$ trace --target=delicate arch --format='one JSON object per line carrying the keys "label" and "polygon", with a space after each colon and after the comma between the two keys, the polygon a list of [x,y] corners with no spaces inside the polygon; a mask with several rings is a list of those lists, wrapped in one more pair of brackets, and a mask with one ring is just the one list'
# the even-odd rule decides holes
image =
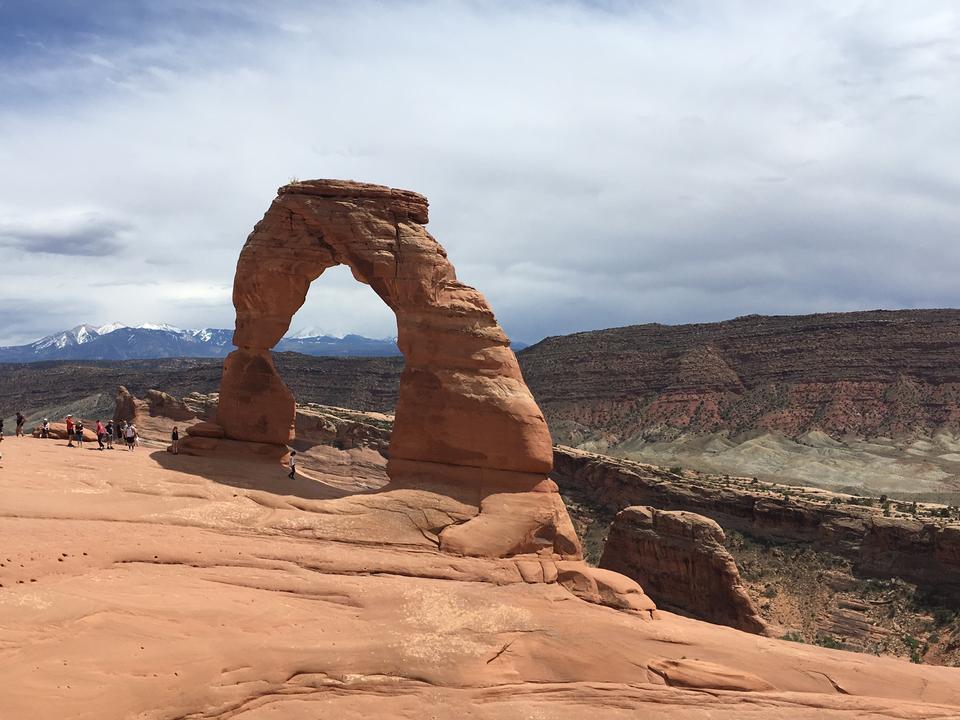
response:
{"label": "delicate arch", "polygon": [[236,271],[233,298],[237,313],[234,351],[225,361],[218,420],[229,439],[282,444],[293,438],[294,398],[275,371],[269,351],[285,335],[294,314],[304,303],[310,284],[328,268],[338,264],[348,265],[356,279],[370,286],[396,314],[399,347],[405,359],[390,450],[389,474],[394,482],[411,479],[511,487],[515,489],[550,489],[545,477],[552,469],[552,446],[545,420],[524,382],[515,357],[485,298],[476,290],[459,282],[442,246],[422,227],[428,220],[428,202],[421,194],[381,186],[334,180],[316,180],[285,185],[243,246]]}

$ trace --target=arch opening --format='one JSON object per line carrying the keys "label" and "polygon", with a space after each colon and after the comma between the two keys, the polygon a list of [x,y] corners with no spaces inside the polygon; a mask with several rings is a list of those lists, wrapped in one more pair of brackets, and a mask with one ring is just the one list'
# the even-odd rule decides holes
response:
{"label": "arch opening", "polygon": [[349,335],[356,335],[378,340],[396,337],[396,316],[365,284],[356,283],[348,267],[338,265],[327,269],[318,280],[311,284],[304,304],[293,317],[286,338],[300,338],[326,336],[343,338]]}

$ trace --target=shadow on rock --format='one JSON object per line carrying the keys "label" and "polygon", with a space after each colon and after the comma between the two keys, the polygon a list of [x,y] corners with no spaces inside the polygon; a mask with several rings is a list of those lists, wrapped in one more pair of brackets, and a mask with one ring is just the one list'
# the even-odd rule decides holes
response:
{"label": "shadow on rock", "polygon": [[[278,464],[219,458],[215,459],[181,454],[175,455],[163,450],[155,450],[149,456],[163,468],[205,478],[217,483],[242,489],[271,493],[281,496],[292,496],[312,500],[321,500],[341,498],[355,493],[299,474],[293,479],[288,477],[284,468]],[[262,471],[257,474],[253,469]]]}

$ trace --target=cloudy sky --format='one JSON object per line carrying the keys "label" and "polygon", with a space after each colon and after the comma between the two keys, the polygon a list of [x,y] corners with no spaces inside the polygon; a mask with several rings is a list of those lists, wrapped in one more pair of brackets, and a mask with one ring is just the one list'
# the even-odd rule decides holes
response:
{"label": "cloudy sky", "polygon": [[[960,306],[960,5],[951,0],[790,2],[691,0],[544,2],[145,0],[0,0],[0,344],[20,343],[83,322],[166,322],[185,327],[231,327],[230,285],[238,250],[279,186],[294,178],[349,178],[413,189],[431,198],[431,230],[448,250],[462,280],[484,291],[511,337],[529,342],[550,334],[636,323],[710,321],[751,313],[796,313],[848,309]],[[292,328],[383,337],[395,334],[394,319],[374,294],[337,267],[318,280]]]}

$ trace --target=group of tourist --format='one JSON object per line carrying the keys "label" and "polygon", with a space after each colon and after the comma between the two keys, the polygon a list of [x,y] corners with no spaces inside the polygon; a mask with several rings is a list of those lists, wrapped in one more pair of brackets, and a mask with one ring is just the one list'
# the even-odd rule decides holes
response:
{"label": "group of tourist", "polygon": [[[105,425],[101,420],[96,420],[95,432],[99,450],[114,450],[114,442],[126,446],[128,450],[133,451],[139,444],[139,434],[134,422],[108,420]],[[84,433],[85,429],[82,419],[74,420],[72,414],[68,414],[65,419],[66,434],[69,447],[83,447],[85,440]],[[39,437],[45,439],[53,437],[54,435],[48,418],[44,418],[39,427]],[[25,435],[23,430],[26,420],[22,412],[17,412],[16,417],[16,436],[21,437]],[[178,443],[178,430],[174,427],[173,436],[175,447]],[[0,417],[0,443],[3,439],[3,419]]]}
{"label": "group of tourist", "polygon": [[[99,450],[113,450],[115,441],[121,446],[125,445],[129,451],[133,451],[139,444],[139,434],[136,426],[133,422],[109,420],[105,425],[99,418],[96,422],[95,431]],[[84,426],[82,420],[74,420],[72,415],[68,414],[65,420],[68,447],[84,447]],[[49,437],[49,422],[45,418],[41,428],[40,437]]]}
{"label": "group of tourist", "polygon": [[[139,444],[140,435],[134,422],[108,420],[106,424],[97,419],[95,429],[99,450],[113,450],[115,442],[132,452]],[[85,429],[82,419],[74,420],[72,414],[68,414],[65,419],[66,433],[69,447],[84,447],[84,433]],[[180,437],[179,428],[175,425],[172,430],[170,451],[174,454],[179,454]],[[39,438],[53,438],[53,432],[48,418],[44,418],[39,428]],[[20,412],[16,413],[16,434],[19,438],[24,435],[23,428],[27,418]],[[296,452],[292,451],[289,464],[291,478],[295,477]],[[3,440],[3,418],[0,416],[0,444]],[[0,461],[4,457],[0,451]]]}

